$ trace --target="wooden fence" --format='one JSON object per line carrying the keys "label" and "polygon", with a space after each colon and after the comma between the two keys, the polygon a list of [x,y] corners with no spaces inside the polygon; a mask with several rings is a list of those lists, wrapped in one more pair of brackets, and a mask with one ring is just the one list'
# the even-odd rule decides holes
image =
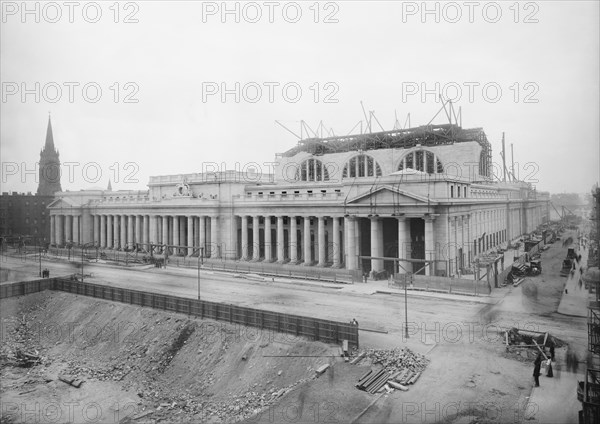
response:
{"label": "wooden fence", "polygon": [[48,279],[0,285],[0,299],[42,291],[47,289],[56,290],[113,301],[158,309],[247,326],[293,335],[327,343],[340,343],[344,340],[348,340],[349,346],[359,348],[358,327],[351,324],[314,318],[262,310],[227,304],[128,289],[59,278]]}

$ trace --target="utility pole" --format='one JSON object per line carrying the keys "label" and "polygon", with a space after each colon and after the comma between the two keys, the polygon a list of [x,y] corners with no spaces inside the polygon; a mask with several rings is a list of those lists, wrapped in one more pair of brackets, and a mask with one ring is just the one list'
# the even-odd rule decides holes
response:
{"label": "utility pole", "polygon": [[200,265],[201,255],[199,252],[198,261],[198,274],[197,276],[198,300],[200,300]]}
{"label": "utility pole", "polygon": [[514,165],[514,158],[513,143],[511,143],[511,165],[512,181],[515,181],[516,179]]}
{"label": "utility pole", "polygon": [[39,256],[39,276],[41,279],[42,275],[42,269],[41,265],[42,257],[42,248],[38,237],[37,241]]}
{"label": "utility pole", "polygon": [[405,288],[404,292],[405,296],[404,295],[405,305],[405,338],[408,339],[409,337],[408,326],[408,322],[407,301],[407,287],[409,279],[413,280],[412,279],[412,275],[411,273],[407,273],[406,275],[405,273],[405,281],[404,288]]}
{"label": "utility pole", "polygon": [[84,281],[84,249],[85,245],[82,245],[81,250],[81,278],[82,284]]}

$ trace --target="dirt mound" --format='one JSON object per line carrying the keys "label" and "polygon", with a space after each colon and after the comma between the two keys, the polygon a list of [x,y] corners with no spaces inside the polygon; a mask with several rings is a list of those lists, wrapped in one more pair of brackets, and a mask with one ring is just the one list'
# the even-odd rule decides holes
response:
{"label": "dirt mound", "polygon": [[[62,406],[77,398],[82,410],[59,410],[61,423],[71,414],[73,422],[81,422],[97,416],[96,422],[113,422],[141,417],[172,422],[228,422],[246,418],[264,409],[295,387],[315,377],[314,371],[336,348],[286,335],[227,323],[198,319],[193,317],[62,293],[44,292],[32,295],[2,300],[3,344],[0,353],[0,364],[3,380],[9,383],[2,386],[3,403],[12,407],[7,409],[6,420],[18,422],[29,417],[21,406],[54,402]],[[37,352],[40,360],[29,368],[21,368],[14,359],[19,352]],[[58,380],[60,374],[67,374],[85,381],[79,390]],[[38,411],[41,422],[48,412],[42,409]],[[93,402],[97,413],[92,414],[89,409]]]}

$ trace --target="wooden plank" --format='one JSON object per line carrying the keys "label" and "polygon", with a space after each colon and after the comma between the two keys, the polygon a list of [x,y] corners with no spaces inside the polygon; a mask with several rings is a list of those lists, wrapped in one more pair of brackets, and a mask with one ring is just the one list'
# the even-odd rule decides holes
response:
{"label": "wooden plank", "polygon": [[320,375],[324,373],[329,367],[329,364],[325,364],[323,365],[322,365],[314,371],[318,374],[319,375]]}

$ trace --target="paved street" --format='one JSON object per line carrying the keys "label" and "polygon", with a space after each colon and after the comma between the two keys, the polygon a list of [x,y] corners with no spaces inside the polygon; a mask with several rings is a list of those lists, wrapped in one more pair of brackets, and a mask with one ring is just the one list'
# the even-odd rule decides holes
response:
{"label": "paved street", "polygon": [[[256,281],[260,278],[248,279],[230,274],[203,270],[200,274],[200,293],[202,299],[301,315],[344,321],[356,318],[363,328],[389,331],[389,337],[395,339],[404,332],[404,297],[385,294],[372,294],[378,289],[389,291],[387,283],[346,285],[300,281],[278,278],[273,281]],[[198,270],[188,269],[143,267],[137,268],[85,263],[85,274],[93,274],[85,281],[189,297],[196,297],[198,293]],[[483,306],[481,302],[498,301],[495,299],[448,295],[439,295],[434,298],[429,294],[408,293],[408,321],[416,323],[411,328],[411,333],[425,323],[431,328],[435,328],[435,322],[471,322]],[[33,257],[25,261],[18,258],[3,257],[3,266],[30,275],[32,279],[37,277],[37,268],[32,267],[36,263]],[[62,275],[80,272],[79,264],[45,260],[42,267],[50,269],[51,275]],[[362,332],[360,337],[370,338],[370,334]],[[371,337],[378,337],[373,332]]]}

